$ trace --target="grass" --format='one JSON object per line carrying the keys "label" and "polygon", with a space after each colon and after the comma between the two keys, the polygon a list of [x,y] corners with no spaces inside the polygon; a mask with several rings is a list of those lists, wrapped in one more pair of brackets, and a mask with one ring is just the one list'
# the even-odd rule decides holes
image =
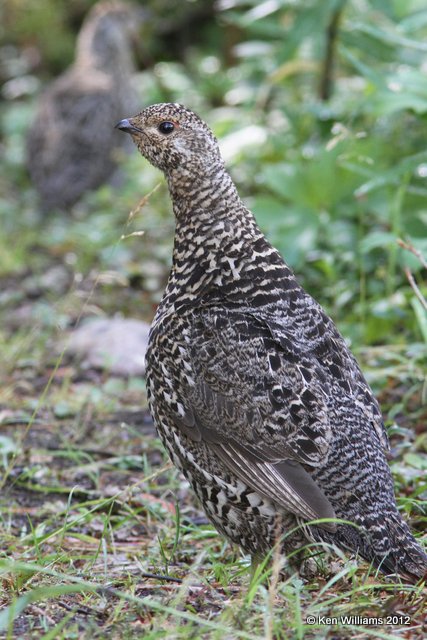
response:
{"label": "grass", "polygon": [[[167,461],[147,412],[143,384],[139,379],[122,380],[104,372],[84,371],[62,354],[61,339],[67,331],[41,316],[38,325],[26,331],[10,332],[11,312],[24,304],[47,304],[52,313],[62,317],[66,308],[74,310],[64,326],[72,326],[88,309],[101,307],[108,298],[112,307],[119,307],[121,295],[132,314],[147,317],[153,304],[147,297],[145,307],[136,292],[132,298],[118,280],[114,280],[107,294],[95,275],[65,291],[60,301],[47,300],[47,295],[11,303],[4,313],[2,325],[8,337],[0,396],[2,445],[4,451],[0,525],[1,551],[0,627],[4,638],[162,638],[257,639],[355,637],[390,638],[394,637],[423,638],[425,592],[422,587],[388,584],[368,566],[342,556],[334,560],[332,570],[324,563],[317,577],[307,580],[294,576],[278,579],[284,558],[274,556],[272,565],[265,566],[252,578],[248,559],[224,542],[208,524],[187,485]],[[392,464],[401,506],[417,532],[425,530],[426,483],[422,475],[425,447],[422,370],[422,352],[406,344],[367,348],[360,352],[371,384],[378,390],[387,416],[391,431],[395,459]],[[357,625],[357,618],[345,622],[344,616],[389,617],[390,624]]]}
{"label": "grass", "polygon": [[[0,241],[0,335],[3,359],[0,374],[0,542],[0,638],[87,638],[208,639],[369,638],[425,638],[426,592],[422,585],[389,584],[365,563],[342,555],[334,556],[332,566],[318,556],[319,572],[310,580],[282,573],[284,559],[276,554],[252,575],[249,559],[228,544],[211,528],[183,478],[168,463],[147,411],[143,379],[121,379],[106,371],[84,370],[66,354],[67,334],[86,316],[118,313],[150,321],[167,275],[173,227],[164,183],[153,192],[138,214],[127,222],[129,212],[137,209],[140,196],[152,192],[159,180],[158,173],[152,171],[135,156],[126,161],[127,182],[118,193],[107,187],[85,198],[70,217],[40,218],[34,207],[35,195],[22,172],[22,120],[18,111],[10,117],[15,146],[5,162],[5,173],[22,185],[19,193],[9,181],[0,202],[0,221],[7,234]],[[306,266],[309,289],[324,288],[326,300],[344,333],[351,337],[369,380],[381,402],[392,442],[392,467],[399,503],[417,536],[423,534],[427,522],[425,345],[418,341],[409,304],[394,305],[393,290],[401,264],[393,252],[381,271],[375,266],[363,273],[360,310],[354,311],[349,297],[335,295],[358,289],[358,269],[345,273],[345,263],[324,248]],[[400,227],[403,192],[396,194],[394,222]],[[355,250],[344,259],[369,266],[369,261]],[[390,287],[387,300],[376,286],[382,274]],[[362,616],[384,618],[382,623],[363,624]],[[407,286],[402,295],[409,299],[412,290]],[[389,340],[379,340],[389,331]],[[334,274],[328,281],[328,267]]]}

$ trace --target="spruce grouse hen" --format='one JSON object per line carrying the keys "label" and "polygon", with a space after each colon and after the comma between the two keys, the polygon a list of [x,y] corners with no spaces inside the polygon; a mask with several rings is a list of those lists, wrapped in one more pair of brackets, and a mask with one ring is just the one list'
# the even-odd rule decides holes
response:
{"label": "spruce grouse hen", "polygon": [[111,130],[111,123],[137,107],[132,78],[134,67],[132,56],[132,43],[143,15],[133,7],[123,2],[107,0],[95,5],[86,19],[78,36],[75,62],[65,73],[55,80],[41,97],[35,118],[29,130],[27,140],[27,165],[31,179],[39,194],[42,211],[67,210],[79,200],[84,192],[97,188],[111,177],[117,167],[119,153],[126,145],[125,139],[117,131]]}
{"label": "spruce grouse hen", "polygon": [[217,142],[207,125],[196,115],[179,104],[157,104],[117,124],[117,128],[130,133],[142,155],[166,174],[176,220],[173,264],[167,287],[152,324],[147,355],[147,389],[151,411],[161,438],[175,465],[184,472],[215,528],[254,557],[267,553],[281,535],[284,553],[294,552],[309,541],[324,541],[357,553],[387,574],[396,574],[413,582],[427,571],[427,558],[396,508],[392,478],[385,454],[388,443],[378,405],[355,360],[335,326],[319,305],[300,287],[290,269],[260,231],[251,212],[243,204],[221,158]]}

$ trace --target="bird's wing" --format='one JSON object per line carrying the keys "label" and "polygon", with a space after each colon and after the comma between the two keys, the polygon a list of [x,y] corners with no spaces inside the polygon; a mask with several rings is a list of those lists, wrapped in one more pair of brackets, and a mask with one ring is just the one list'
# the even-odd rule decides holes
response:
{"label": "bird's wing", "polygon": [[[296,355],[296,351],[308,353],[321,365],[321,375],[326,377],[331,385],[336,389],[338,395],[343,392],[346,397],[351,398],[355,407],[363,416],[365,423],[370,426],[372,434],[377,438],[381,447],[386,451],[390,449],[388,437],[379,405],[370,388],[358,364],[332,320],[325,313],[318,303],[304,292],[299,298],[309,309],[310,313],[297,313],[289,315],[286,311],[279,319],[275,317],[265,318],[265,322],[269,327],[273,337],[281,345],[283,349],[291,354]],[[289,341],[288,332],[294,337],[294,341]]]}
{"label": "bird's wing", "polygon": [[189,387],[188,395],[200,429],[212,430],[224,438],[233,437],[259,456],[271,461],[278,461],[290,457],[303,464],[318,466],[326,458],[332,434],[328,412],[329,383],[320,365],[301,350],[292,336],[287,337],[292,350],[279,342],[265,319],[242,312],[217,309],[200,311],[192,325],[191,343],[188,352],[195,385]]}
{"label": "bird's wing", "polygon": [[[207,444],[229,470],[255,491],[289,511],[306,519],[333,518],[335,514],[330,503],[303,465],[317,466],[328,455],[328,444],[331,436],[326,404],[327,384],[306,358],[297,359],[289,356],[272,336],[269,327],[245,313],[211,312],[200,312],[194,321],[190,342],[185,356],[186,363],[181,372],[181,384],[185,387],[179,415],[171,416],[175,424],[187,437]],[[334,531],[334,523],[325,523],[324,527]]]}
{"label": "bird's wing", "polygon": [[[228,439],[225,443],[215,442],[209,444],[226,467],[248,486],[253,488],[257,493],[283,507],[284,511],[289,511],[307,520],[326,519],[334,519],[336,516],[331,504],[324,494],[303,466],[294,460],[284,459],[276,463],[268,462],[253,455],[243,446],[232,439]],[[336,529],[336,524],[332,522],[324,522],[318,525],[333,533]]]}

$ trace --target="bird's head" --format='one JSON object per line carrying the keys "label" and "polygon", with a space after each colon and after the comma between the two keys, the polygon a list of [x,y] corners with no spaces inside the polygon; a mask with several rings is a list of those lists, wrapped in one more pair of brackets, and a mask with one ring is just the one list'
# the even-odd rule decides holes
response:
{"label": "bird's head", "polygon": [[142,155],[152,164],[169,176],[175,169],[182,169],[185,173],[194,175],[222,162],[217,141],[210,129],[197,115],[180,104],[170,103],[163,103],[150,106],[137,115],[120,121],[115,127],[129,133]]}
{"label": "bird's head", "polygon": [[117,0],[106,0],[96,3],[86,18],[78,37],[77,48],[77,58],[80,64],[96,68],[105,73],[126,74],[132,73],[134,68],[133,57],[141,37],[141,28],[147,15],[147,11],[130,3]]}

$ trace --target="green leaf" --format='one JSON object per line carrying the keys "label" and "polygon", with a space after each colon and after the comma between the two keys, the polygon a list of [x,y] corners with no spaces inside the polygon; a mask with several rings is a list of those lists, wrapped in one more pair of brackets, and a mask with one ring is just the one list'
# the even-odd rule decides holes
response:
{"label": "green leaf", "polygon": [[395,235],[389,232],[383,232],[380,231],[376,232],[372,232],[360,241],[359,246],[360,250],[362,254],[366,254],[375,249],[380,248],[385,248],[389,247],[395,243],[396,239]]}
{"label": "green leaf", "polygon": [[404,456],[404,460],[408,465],[421,470],[427,470],[427,455],[423,454],[411,453],[406,453]]}
{"label": "green leaf", "polygon": [[260,226],[274,246],[280,251],[287,262],[294,267],[301,265],[309,251],[314,249],[319,225],[319,218],[313,211],[284,204],[271,196],[259,196],[252,202],[252,209]]}
{"label": "green leaf", "polygon": [[397,47],[405,47],[419,51],[427,52],[427,43],[400,35],[397,31],[392,30],[391,28],[387,31],[373,24],[369,24],[366,22],[353,22],[352,27],[354,31],[368,34],[372,37],[384,43]]}

